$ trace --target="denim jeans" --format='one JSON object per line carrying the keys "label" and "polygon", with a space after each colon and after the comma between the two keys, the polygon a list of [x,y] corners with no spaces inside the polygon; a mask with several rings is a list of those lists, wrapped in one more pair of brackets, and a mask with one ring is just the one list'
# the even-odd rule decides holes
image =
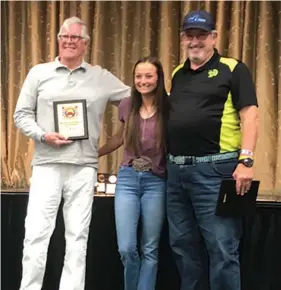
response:
{"label": "denim jeans", "polygon": [[[137,172],[132,167],[122,166],[119,171],[115,194],[115,214],[118,248],[124,268],[124,286],[125,290],[155,290],[158,261],[158,247],[165,214],[165,180],[155,175],[151,171],[143,172]],[[138,251],[137,238],[137,232],[139,220],[141,220],[140,251]]]}
{"label": "denim jeans", "polygon": [[167,212],[169,227],[169,233],[170,243],[173,253],[181,278],[181,290],[241,290],[240,282],[239,245],[242,233],[242,224],[241,219],[224,218],[215,215],[215,212],[221,180],[232,178],[232,174],[237,164],[237,160],[232,159],[222,161],[206,163],[199,163],[191,165],[179,165],[168,162],[167,167],[168,172],[167,189]]}

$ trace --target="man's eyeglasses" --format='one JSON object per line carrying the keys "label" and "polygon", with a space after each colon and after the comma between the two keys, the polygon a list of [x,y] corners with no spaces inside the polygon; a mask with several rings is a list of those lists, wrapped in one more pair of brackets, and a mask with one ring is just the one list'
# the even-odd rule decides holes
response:
{"label": "man's eyeglasses", "polygon": [[207,37],[212,33],[204,33],[196,34],[192,35],[194,34],[190,34],[187,32],[185,32],[185,37],[186,37],[188,41],[192,41],[194,37],[200,41],[203,41],[207,39]]}
{"label": "man's eyeglasses", "polygon": [[63,35],[59,35],[59,38],[63,41],[68,41],[69,39],[73,42],[77,42],[82,39],[83,39],[85,38],[79,35],[73,35],[61,34]]}

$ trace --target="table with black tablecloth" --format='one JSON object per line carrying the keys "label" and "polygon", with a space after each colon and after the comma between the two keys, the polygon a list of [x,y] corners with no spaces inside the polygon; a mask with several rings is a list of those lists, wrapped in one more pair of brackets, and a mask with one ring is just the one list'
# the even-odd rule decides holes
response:
{"label": "table with black tablecloth", "polygon": [[[244,220],[244,236],[241,246],[241,265],[243,290],[281,290],[281,203],[269,202],[258,202],[255,216]],[[123,290],[123,278],[122,267],[117,249],[114,219],[114,197],[96,196],[93,207],[93,216],[90,229],[87,258],[86,290]],[[28,193],[21,193],[7,192],[1,194],[1,250],[2,254],[1,263],[2,290],[18,290],[21,277],[21,263],[24,232],[24,223],[28,198]],[[61,209],[57,219],[57,225],[51,240],[48,255],[43,290],[57,290],[63,263],[65,241],[64,240],[64,227]],[[164,225],[160,246],[159,269],[158,275],[157,290],[179,290],[179,278],[168,243],[168,235],[167,224]]]}

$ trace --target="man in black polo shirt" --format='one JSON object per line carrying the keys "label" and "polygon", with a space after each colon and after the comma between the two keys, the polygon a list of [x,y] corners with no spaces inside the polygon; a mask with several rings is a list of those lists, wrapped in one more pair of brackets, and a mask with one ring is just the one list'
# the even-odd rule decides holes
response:
{"label": "man in black polo shirt", "polygon": [[[224,218],[215,215],[215,211],[221,180],[232,178],[236,179],[236,186],[237,194],[245,194],[250,187],[253,176],[253,163],[258,127],[258,108],[255,87],[250,74],[245,64],[232,58],[222,57],[215,48],[217,34],[212,17],[208,12],[200,10],[191,12],[185,16],[181,34],[181,38],[187,49],[188,57],[184,64],[178,66],[173,73],[170,99],[171,109],[168,124],[168,147],[169,151],[167,168],[168,172],[167,191],[167,209],[169,225],[170,242],[181,278],[181,290],[220,290],[240,290],[240,269],[238,248],[242,232],[240,219]],[[205,282],[203,269],[209,267],[209,287]]]}

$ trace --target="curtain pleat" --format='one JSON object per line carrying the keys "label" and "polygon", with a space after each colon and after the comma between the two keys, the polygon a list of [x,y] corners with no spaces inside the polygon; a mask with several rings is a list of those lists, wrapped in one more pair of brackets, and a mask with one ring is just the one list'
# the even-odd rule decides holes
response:
{"label": "curtain pleat", "polygon": [[[186,53],[180,42],[180,27],[184,16],[188,11],[201,8],[212,12],[217,24],[218,37],[217,48],[221,54],[241,59],[248,65],[256,85],[260,110],[260,130],[256,153],[255,178],[261,180],[259,199],[272,200],[281,199],[281,2],[268,1],[112,1],[11,1],[1,3],[1,32],[2,36],[1,47],[1,154],[1,174],[2,188],[22,189],[28,187],[31,170],[30,164],[33,152],[33,142],[21,134],[15,127],[13,121],[13,114],[22,84],[30,68],[36,64],[53,60],[57,54],[57,34],[64,19],[75,15],[86,21],[91,39],[85,60],[94,65],[99,65],[109,70],[128,85],[132,85],[132,72],[134,64],[139,58],[151,54],[159,57],[164,67],[166,88],[169,90],[171,86],[171,74],[174,68],[186,59]],[[108,103],[101,128],[100,145],[104,144],[118,130],[117,107]],[[99,159],[99,172],[117,173],[124,149],[120,149]]]}

